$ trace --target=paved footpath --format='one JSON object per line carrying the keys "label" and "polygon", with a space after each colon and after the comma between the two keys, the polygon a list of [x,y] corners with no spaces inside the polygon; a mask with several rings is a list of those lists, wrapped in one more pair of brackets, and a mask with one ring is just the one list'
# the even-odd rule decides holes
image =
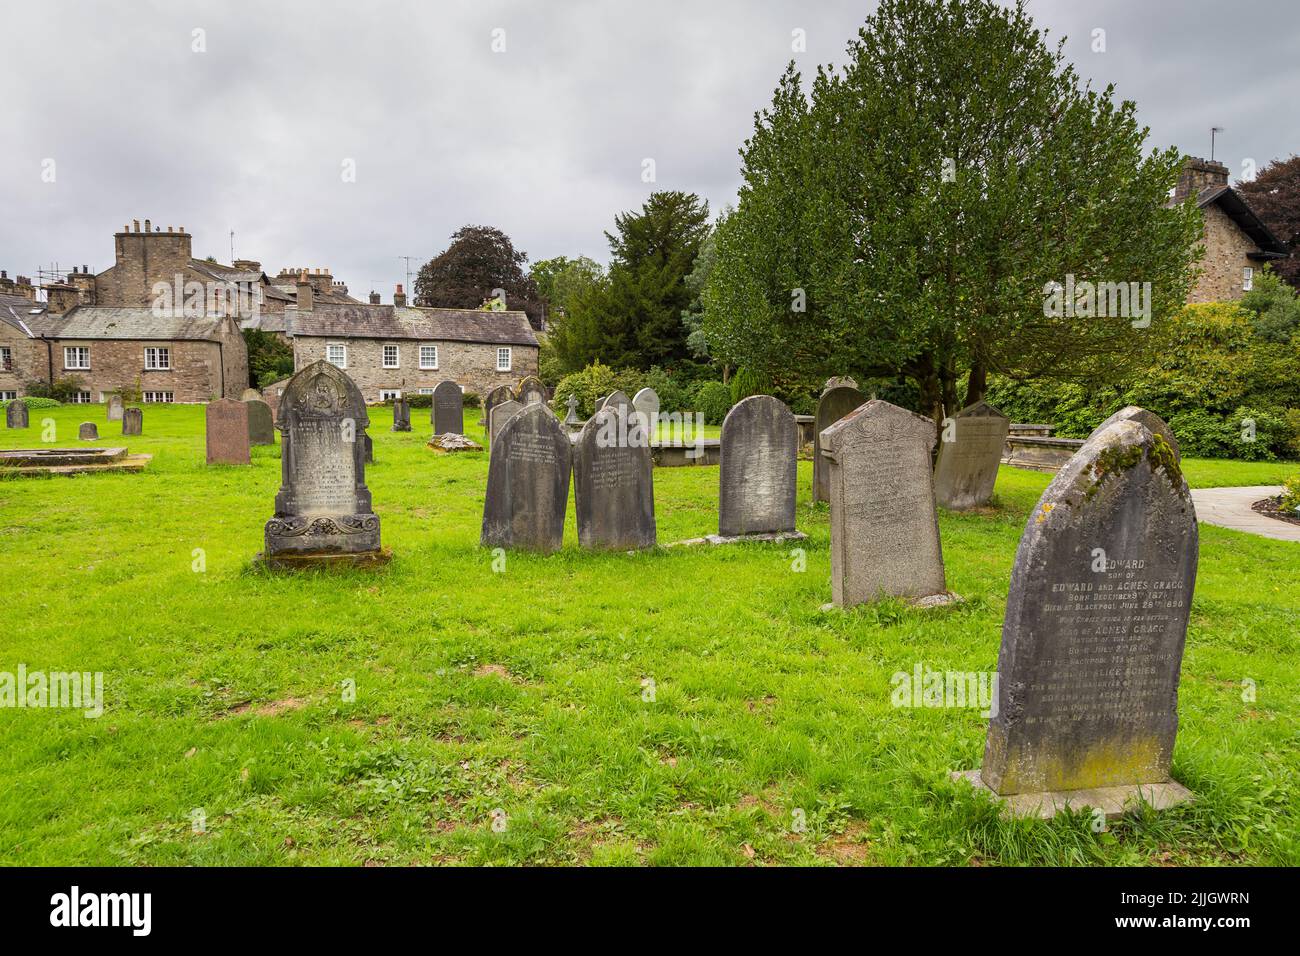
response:
{"label": "paved footpath", "polygon": [[1259,514],[1251,510],[1251,505],[1260,499],[1281,494],[1281,486],[1250,486],[1223,488],[1193,489],[1191,493],[1195,504],[1198,520],[1210,524],[1279,540],[1300,541],[1300,526]]}

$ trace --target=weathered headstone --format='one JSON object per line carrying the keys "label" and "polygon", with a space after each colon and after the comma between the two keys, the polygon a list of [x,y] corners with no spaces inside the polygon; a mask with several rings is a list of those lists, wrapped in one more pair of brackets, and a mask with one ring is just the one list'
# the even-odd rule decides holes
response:
{"label": "weathered headstone", "polygon": [[655,390],[649,387],[644,387],[636,393],[632,401],[635,412],[640,417],[643,429],[651,442],[655,441],[657,437],[658,419],[661,404],[660,398]]}
{"label": "weathered headstone", "polygon": [[371,494],[365,483],[365,430],[370,422],[361,392],[346,374],[323,359],[303,368],[291,378],[281,399],[278,426],[282,436],[282,485],[276,497],[274,517],[265,524],[265,558],[271,561],[290,559],[294,564],[331,563],[340,559],[371,560],[381,557],[380,520],[373,512]]}
{"label": "weathered headstone", "polygon": [[391,430],[395,432],[411,432],[410,411],[409,404],[403,399],[398,398],[394,401],[392,414],[393,418],[393,422]]}
{"label": "weathered headstone", "polygon": [[502,418],[502,425],[492,441],[481,537],[483,547],[513,548],[551,552],[561,548],[565,522],[571,467],[571,443],[556,417],[544,403],[533,403],[506,417],[502,415],[504,404],[493,410],[494,419]]}
{"label": "weathered headstone", "polygon": [[120,421],[123,415],[124,405],[122,397],[118,394],[114,394],[109,396],[106,406],[106,417],[108,421]]}
{"label": "weathered headstone", "polygon": [[1180,457],[1180,447],[1172,431],[1164,420],[1154,413],[1139,406],[1131,405],[1123,408],[1108,418],[1090,434],[1089,439],[1095,436],[1117,421],[1126,420],[1138,421],[1154,434],[1160,435],[1171,448],[1176,456]]}
{"label": "weathered headstone", "polygon": [[25,429],[29,427],[29,412],[26,402],[20,398],[16,398],[10,401],[6,409],[6,427],[12,429]]}
{"label": "weathered headstone", "polygon": [[943,424],[934,475],[936,499],[940,506],[953,510],[964,510],[987,505],[991,500],[1010,423],[1009,418],[995,407],[982,400],[962,410]]}
{"label": "weathered headstone", "polygon": [[797,463],[797,426],[787,406],[772,396],[755,395],[738,402],[727,414],[721,430],[719,533],[723,537],[795,531]]}
{"label": "weathered headstone", "polygon": [[854,378],[847,376],[836,376],[828,379],[823,387],[823,394],[835,388],[845,387],[849,388],[858,389],[858,384]]}
{"label": "weathered headstone", "polygon": [[431,421],[435,435],[464,433],[463,408],[463,392],[457,383],[448,380],[439,383],[434,389],[431,405]]}
{"label": "weathered headstone", "polygon": [[869,400],[821,433],[821,454],[830,461],[829,490],[831,521],[832,597],[835,606],[846,607],[890,596],[918,599],[947,594],[932,480],[932,451],[937,437],[934,421],[881,400]]}
{"label": "weathered headstone", "polygon": [[976,780],[1000,795],[1025,795],[1011,804],[1046,816],[1063,806],[1087,804],[1116,812],[1137,795],[1159,807],[1190,796],[1169,775],[1177,728],[1178,684],[1198,561],[1198,531],[1192,498],[1171,448],[1138,420],[1119,420],[1091,438],[1052,480],[1029,518],[1018,549],[1012,573],[998,665],[999,685],[982,767]]}
{"label": "weathered headstone", "polygon": [[620,406],[630,411],[632,407],[631,399],[622,390],[615,390],[603,399],[599,404],[596,411],[616,405]]}
{"label": "weathered headstone", "polygon": [[262,392],[255,388],[250,387],[243,390],[240,397],[240,401],[264,400]]}
{"label": "weathered headstone", "polygon": [[273,445],[275,441],[275,425],[273,415],[269,404],[256,398],[242,400],[248,409],[249,427],[249,440],[251,445]]}
{"label": "weathered headstone", "polygon": [[820,435],[827,428],[864,403],[868,398],[854,386],[831,385],[829,381],[818,402],[814,420],[813,501],[829,501],[829,461],[821,455]]}
{"label": "weathered headstone", "polygon": [[522,409],[523,405],[511,399],[494,406],[490,413],[489,439],[491,443],[495,443],[497,436],[507,420]]}
{"label": "weathered headstone", "polygon": [[567,413],[563,423],[567,427],[572,427],[580,425],[581,421],[577,413],[578,401],[575,394],[570,394],[567,403]]}
{"label": "weathered headstone", "polygon": [[628,550],[654,547],[656,540],[652,471],[653,463],[645,432],[635,414],[627,412],[622,406],[610,405],[587,420],[577,441],[574,463],[574,487],[579,543],[583,548]]}
{"label": "weathered headstone", "polygon": [[535,376],[527,376],[519,384],[516,397],[521,404],[527,405],[546,401],[546,389],[540,379]]}
{"label": "weathered headstone", "polygon": [[486,428],[490,422],[490,415],[492,408],[505,401],[513,400],[514,394],[509,385],[500,385],[491,389],[483,399],[481,410],[482,416],[479,424]]}
{"label": "weathered headstone", "polygon": [[205,410],[206,434],[206,460],[208,464],[250,464],[248,410],[246,403],[230,399],[220,399],[208,403]]}
{"label": "weathered headstone", "polygon": [[373,439],[366,432],[363,436],[364,458],[366,464],[374,464],[373,443]]}
{"label": "weathered headstone", "polygon": [[137,436],[142,434],[142,409],[138,407],[128,407],[124,409],[121,434],[124,436]]}
{"label": "weathered headstone", "polygon": [[82,422],[79,427],[79,439],[87,441],[99,440],[96,423],[91,422]]}

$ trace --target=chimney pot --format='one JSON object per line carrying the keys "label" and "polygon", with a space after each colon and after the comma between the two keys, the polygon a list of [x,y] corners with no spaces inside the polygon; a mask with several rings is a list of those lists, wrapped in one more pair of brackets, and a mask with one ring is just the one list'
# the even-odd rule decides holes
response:
{"label": "chimney pot", "polygon": [[140,232],[140,220],[133,220],[133,232],[138,233]]}

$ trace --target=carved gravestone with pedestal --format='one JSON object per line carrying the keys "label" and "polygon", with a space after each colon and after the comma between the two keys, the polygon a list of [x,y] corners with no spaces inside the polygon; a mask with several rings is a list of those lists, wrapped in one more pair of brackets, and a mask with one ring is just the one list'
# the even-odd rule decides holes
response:
{"label": "carved gravestone with pedestal", "polygon": [[450,434],[464,434],[463,409],[463,392],[457,383],[448,380],[439,383],[434,389],[431,405],[431,421],[435,435]]}
{"label": "carved gravestone with pedestal", "polygon": [[771,396],[755,395],[744,399],[735,405],[725,417],[721,432],[720,459],[719,537],[731,537],[791,532],[795,531],[795,519],[798,429],[792,414],[784,403]]}
{"label": "carved gravestone with pedestal", "polygon": [[821,433],[821,454],[830,461],[829,492],[831,518],[832,598],[835,606],[846,607],[891,596],[924,599],[947,594],[932,481],[931,454],[937,437],[934,421],[881,400],[869,400]]}
{"label": "carved gravestone with pedestal", "polygon": [[393,423],[391,429],[394,432],[411,432],[410,411],[409,404],[404,400],[400,398],[394,401],[392,414],[393,418]]}
{"label": "carved gravestone with pedestal", "polygon": [[540,379],[535,376],[528,376],[521,381],[518,387],[516,398],[523,405],[533,404],[546,401],[546,389]]}
{"label": "carved gravestone with pedestal", "polygon": [[321,360],[295,373],[282,395],[277,426],[282,436],[282,485],[276,497],[274,517],[266,523],[264,559],[270,563],[285,566],[328,565],[342,563],[364,563],[382,559],[379,517],[373,513],[371,494],[365,483],[365,430],[369,423],[363,396],[354,383],[332,363]]}
{"label": "carved gravestone with pedestal", "polygon": [[121,434],[124,436],[137,436],[142,434],[142,409],[135,407],[129,407],[124,409]]}
{"label": "carved gravestone with pedestal", "polygon": [[646,387],[638,391],[632,401],[635,412],[640,418],[643,429],[651,442],[656,440],[658,424],[658,420],[661,404],[660,398],[654,388]]}
{"label": "carved gravestone with pedestal", "polygon": [[813,501],[829,501],[829,461],[821,455],[820,434],[827,428],[864,403],[868,398],[854,386],[831,384],[842,379],[830,379],[819,400],[814,419]]}
{"label": "carved gravestone with pedestal", "polygon": [[487,428],[490,424],[490,417],[492,409],[497,405],[503,402],[513,400],[514,396],[513,390],[507,385],[500,385],[491,389],[484,398],[482,404],[480,426]]}
{"label": "carved gravestone with pedestal", "polygon": [[124,404],[122,397],[117,394],[109,396],[106,406],[106,416],[108,421],[119,421],[123,418]]}
{"label": "carved gravestone with pedestal", "polygon": [[577,442],[573,467],[575,499],[579,543],[583,548],[629,550],[655,547],[656,539],[651,451],[638,416],[615,404],[596,413],[584,426]]}
{"label": "carved gravestone with pedestal", "polygon": [[206,464],[250,464],[248,412],[246,403],[230,399],[220,399],[208,403],[205,410],[206,434]]}
{"label": "carved gravestone with pedestal", "polygon": [[1028,519],[1013,567],[999,655],[997,706],[990,722],[982,770],[963,775],[1006,799],[1009,810],[1046,816],[1066,807],[1092,806],[1115,816],[1139,798],[1159,808],[1191,797],[1169,774],[1176,734],[1178,685],[1198,561],[1198,532],[1194,506],[1176,456],[1166,440],[1136,419],[1123,419],[1094,434],[1056,475]]}
{"label": "carved gravestone with pedestal", "polygon": [[[572,452],[570,440],[556,417],[543,402],[524,406],[504,420],[492,441],[481,537],[482,546],[553,552],[561,547],[568,499]],[[494,419],[502,417],[503,405],[494,409]]]}
{"label": "carved gravestone with pedestal", "polygon": [[489,433],[490,442],[494,443],[498,434],[508,419],[521,410],[525,406],[511,399],[494,406],[490,414]]}
{"label": "carved gravestone with pedestal", "polygon": [[1155,434],[1159,434],[1171,448],[1176,455],[1180,456],[1180,447],[1172,431],[1164,420],[1155,414],[1138,406],[1131,405],[1125,407],[1108,418],[1091,433],[1089,438],[1094,437],[1111,425],[1118,421],[1125,420],[1131,420],[1139,422]]}
{"label": "carved gravestone with pedestal", "polygon": [[6,409],[6,427],[12,429],[25,429],[29,427],[29,411],[26,403],[20,397],[10,401]]}
{"label": "carved gravestone with pedestal", "polygon": [[269,404],[259,398],[243,399],[248,410],[249,426],[249,440],[251,445],[273,445],[275,441],[275,427],[274,418]]}
{"label": "carved gravestone with pedestal", "polygon": [[1010,423],[1009,419],[992,405],[980,400],[943,423],[934,477],[936,498],[939,505],[952,510],[964,510],[987,505],[991,500]]}

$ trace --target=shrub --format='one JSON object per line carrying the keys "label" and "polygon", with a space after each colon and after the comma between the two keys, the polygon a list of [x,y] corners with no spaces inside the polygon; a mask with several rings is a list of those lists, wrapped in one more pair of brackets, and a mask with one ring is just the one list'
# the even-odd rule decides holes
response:
{"label": "shrub", "polygon": [[623,390],[630,398],[634,395],[644,374],[631,370],[615,370],[595,361],[581,371],[565,376],[557,384],[551,406],[560,417],[567,415],[567,403],[570,395],[576,395],[578,402],[577,414],[584,419],[594,414],[596,400],[616,390]]}
{"label": "shrub", "polygon": [[[691,384],[685,376],[654,366],[642,375],[641,387],[651,387],[659,396],[661,413],[685,413],[695,411]],[[629,397],[634,397],[636,392],[629,392]]]}
{"label": "shrub", "polygon": [[[24,396],[11,401],[17,401],[22,402],[30,409],[39,409],[60,407],[62,403],[52,398],[33,396]],[[12,402],[9,400],[0,400],[0,410],[5,408]]]}
{"label": "shrub", "polygon": [[714,381],[701,384],[695,394],[695,410],[703,414],[707,424],[721,424],[733,404],[731,396],[733,392],[729,386],[720,382]]}
{"label": "shrub", "polygon": [[771,385],[767,377],[753,370],[742,368],[737,370],[731,381],[731,401],[733,405],[750,396],[770,393]]}
{"label": "shrub", "polygon": [[78,393],[84,389],[81,379],[75,376],[64,376],[55,379],[53,385],[42,381],[36,381],[25,383],[25,389],[31,397],[49,398],[61,403],[69,403],[73,401]]}
{"label": "shrub", "polygon": [[1285,480],[1279,503],[1280,509],[1300,514],[1300,473]]}

